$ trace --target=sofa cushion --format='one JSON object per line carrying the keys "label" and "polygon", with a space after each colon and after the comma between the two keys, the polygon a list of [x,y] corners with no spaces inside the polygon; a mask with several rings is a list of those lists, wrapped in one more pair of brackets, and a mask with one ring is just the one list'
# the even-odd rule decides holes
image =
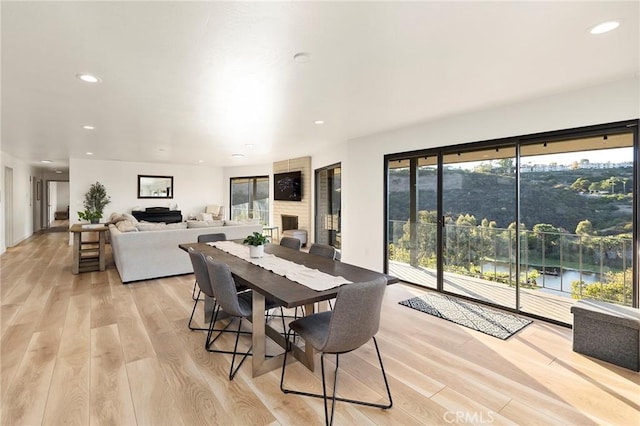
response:
{"label": "sofa cushion", "polygon": [[198,221],[200,220],[189,220],[185,223],[187,223],[187,228],[200,228],[215,227],[219,227],[224,225],[224,221],[220,220]]}
{"label": "sofa cushion", "polygon": [[150,222],[142,222],[135,224],[136,228],[140,231],[153,231],[175,229],[186,229],[188,223],[182,222],[167,224],[163,222],[156,223]]}

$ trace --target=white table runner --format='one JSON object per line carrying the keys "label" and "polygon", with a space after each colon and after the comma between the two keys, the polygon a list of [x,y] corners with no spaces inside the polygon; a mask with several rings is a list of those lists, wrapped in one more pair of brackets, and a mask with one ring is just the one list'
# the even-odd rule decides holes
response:
{"label": "white table runner", "polygon": [[239,258],[268,270],[278,275],[283,276],[291,280],[317,291],[323,291],[351,282],[340,276],[333,276],[320,271],[316,269],[312,269],[288,260],[280,258],[272,254],[266,253],[260,258],[251,258],[249,254],[249,246],[229,241],[221,241],[217,242],[206,243]]}

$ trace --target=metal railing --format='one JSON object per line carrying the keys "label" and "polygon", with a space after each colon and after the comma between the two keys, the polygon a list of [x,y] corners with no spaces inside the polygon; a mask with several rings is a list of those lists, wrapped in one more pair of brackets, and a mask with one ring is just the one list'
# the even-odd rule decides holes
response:
{"label": "metal railing", "polygon": [[[516,277],[516,229],[447,224],[444,229],[444,271],[454,272],[515,286],[517,280],[523,286],[545,289],[567,297],[580,298],[587,297],[598,298],[628,305],[632,305],[633,283],[633,239],[625,235],[609,236],[595,236],[550,232],[520,231],[520,277]],[[389,241],[388,260],[403,262],[415,266],[435,269],[437,257],[436,231],[438,225],[433,223],[417,223],[416,235],[412,243],[409,223],[405,221],[390,221],[388,225]]]}

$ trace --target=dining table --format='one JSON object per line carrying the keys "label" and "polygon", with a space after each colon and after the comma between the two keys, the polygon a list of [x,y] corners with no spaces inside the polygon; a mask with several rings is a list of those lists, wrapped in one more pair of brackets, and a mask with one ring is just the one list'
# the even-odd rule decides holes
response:
{"label": "dining table", "polygon": [[[282,333],[268,324],[265,303],[266,298],[285,308],[304,307],[304,315],[314,314],[316,302],[326,302],[336,297],[339,286],[320,291],[311,288],[206,243],[185,243],[178,246],[186,252],[191,248],[229,266],[232,275],[237,285],[243,285],[253,290],[252,305],[252,317],[248,318],[252,323],[252,376],[256,377],[281,367],[283,354],[272,356],[266,354],[266,336],[283,348],[287,347],[286,339]],[[351,264],[273,244],[265,244],[264,252],[277,257],[335,277],[341,277],[350,282],[361,282],[373,280],[384,275],[389,285],[400,281],[395,277]],[[314,349],[309,345],[300,346],[292,344],[293,356],[310,370],[314,371]],[[205,302],[205,321],[210,321],[213,308],[213,301],[206,297]]]}

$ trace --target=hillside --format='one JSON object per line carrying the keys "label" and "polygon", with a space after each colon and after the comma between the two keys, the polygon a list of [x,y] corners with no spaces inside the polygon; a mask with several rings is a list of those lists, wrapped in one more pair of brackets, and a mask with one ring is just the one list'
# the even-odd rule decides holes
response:
{"label": "hillside", "polygon": [[[521,185],[521,212],[522,222],[530,229],[537,223],[548,223],[573,233],[578,223],[586,219],[591,221],[595,230],[620,233],[625,224],[630,224],[632,217],[630,213],[631,201],[630,196],[618,201],[615,197],[580,193],[570,187],[579,178],[585,178],[592,182],[602,181],[612,176],[628,178],[625,189],[628,193],[633,186],[631,168],[618,169],[528,173],[523,174]],[[473,214],[479,221],[485,218],[496,221],[498,227],[505,228],[514,221],[515,203],[515,178],[495,174],[481,173],[459,170],[447,170],[444,185],[444,205],[445,215],[454,217],[464,213]],[[393,172],[389,181],[390,199],[390,220],[407,220],[409,208],[409,178],[407,170]],[[436,210],[436,177],[433,171],[426,172],[421,171],[418,187],[419,210]],[[613,189],[620,193],[623,189],[620,183]]]}

